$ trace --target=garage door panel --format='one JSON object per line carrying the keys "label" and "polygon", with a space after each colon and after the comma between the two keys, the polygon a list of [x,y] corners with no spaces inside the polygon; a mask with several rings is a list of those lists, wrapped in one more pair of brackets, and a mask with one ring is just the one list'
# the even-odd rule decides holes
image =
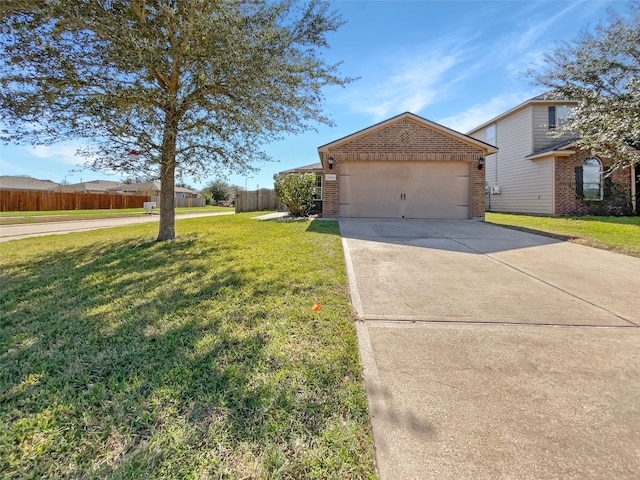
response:
{"label": "garage door panel", "polygon": [[420,177],[412,186],[412,191],[407,194],[407,201],[403,203],[404,208],[403,215],[407,218],[467,218],[469,209],[468,200],[468,175],[444,175],[431,179]]}
{"label": "garage door panel", "polygon": [[342,173],[340,177],[340,216],[345,217],[439,218],[469,218],[469,164],[464,162],[371,162],[344,162],[341,166]]}
{"label": "garage door panel", "polygon": [[[368,176],[364,176],[359,178],[353,177],[341,177],[341,211],[340,215],[344,217],[389,217],[393,218],[398,217],[399,211],[398,200],[401,197],[390,189],[380,185],[376,178]],[[375,204],[375,208],[371,207]]]}

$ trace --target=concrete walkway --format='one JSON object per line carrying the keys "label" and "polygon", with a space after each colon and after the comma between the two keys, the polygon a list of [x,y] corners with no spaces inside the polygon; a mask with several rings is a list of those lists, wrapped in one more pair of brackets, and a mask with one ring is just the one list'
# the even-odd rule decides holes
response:
{"label": "concrete walkway", "polygon": [[340,219],[353,306],[362,321],[357,323],[359,344],[369,402],[380,479],[520,479],[543,478],[600,479],[640,479],[640,269],[639,259],[473,221]]}
{"label": "concrete walkway", "polygon": [[[67,221],[61,222],[34,223],[28,224],[6,225],[0,226],[0,242],[15,240],[32,237],[92,230],[145,223],[155,222],[159,222],[159,215],[151,215],[141,214],[137,216],[103,219]],[[208,216],[214,216],[234,214],[232,210],[231,212],[199,213],[178,214],[175,216],[176,220]]]}

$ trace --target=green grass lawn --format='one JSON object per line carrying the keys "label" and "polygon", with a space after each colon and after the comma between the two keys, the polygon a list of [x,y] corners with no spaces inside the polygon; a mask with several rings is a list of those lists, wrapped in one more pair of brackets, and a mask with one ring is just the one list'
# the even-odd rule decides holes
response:
{"label": "green grass lawn", "polygon": [[[0,471],[3,479],[151,479],[155,478],[268,479],[347,479],[374,478],[373,446],[348,294],[337,222],[258,222],[243,214],[182,220],[177,222],[178,240],[154,243],[158,225],[148,224],[90,232],[27,239],[3,244],[0,259]],[[315,301],[323,305],[317,313],[310,310]]]}
{"label": "green grass lawn", "polygon": [[[135,216],[145,214],[144,208],[134,208],[130,209],[109,209],[87,210],[34,211],[22,212],[0,212],[0,225],[53,222],[110,218]],[[206,206],[204,207],[184,207],[175,209],[176,214],[187,213],[228,212],[234,211],[234,208],[213,206]],[[159,209],[154,209],[154,214],[159,214]]]}
{"label": "green grass lawn", "polygon": [[492,223],[537,233],[549,234],[590,246],[609,250],[629,255],[640,257],[640,217],[600,217],[596,216],[558,217],[548,217],[491,213],[486,213],[486,221]]}

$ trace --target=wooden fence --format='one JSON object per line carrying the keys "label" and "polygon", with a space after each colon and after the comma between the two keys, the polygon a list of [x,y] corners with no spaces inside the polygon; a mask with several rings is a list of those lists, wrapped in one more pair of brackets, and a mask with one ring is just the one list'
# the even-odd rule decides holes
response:
{"label": "wooden fence", "polygon": [[4,212],[11,211],[38,211],[61,210],[109,209],[142,208],[144,202],[150,201],[151,197],[143,195],[130,195],[49,191],[25,190],[0,190],[0,211]]}
{"label": "wooden fence", "polygon": [[261,211],[286,211],[286,206],[285,206],[277,201],[273,190],[267,189],[262,189],[255,191],[238,191],[236,195],[235,213]]}

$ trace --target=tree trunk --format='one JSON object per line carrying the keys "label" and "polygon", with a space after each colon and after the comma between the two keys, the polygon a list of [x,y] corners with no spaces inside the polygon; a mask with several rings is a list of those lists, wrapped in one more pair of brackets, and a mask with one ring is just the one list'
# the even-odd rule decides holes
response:
{"label": "tree trunk", "polygon": [[167,114],[165,125],[162,151],[161,162],[161,173],[160,180],[161,184],[160,199],[160,214],[159,231],[157,241],[171,240],[175,239],[175,166],[177,131],[177,122],[171,115]]}

